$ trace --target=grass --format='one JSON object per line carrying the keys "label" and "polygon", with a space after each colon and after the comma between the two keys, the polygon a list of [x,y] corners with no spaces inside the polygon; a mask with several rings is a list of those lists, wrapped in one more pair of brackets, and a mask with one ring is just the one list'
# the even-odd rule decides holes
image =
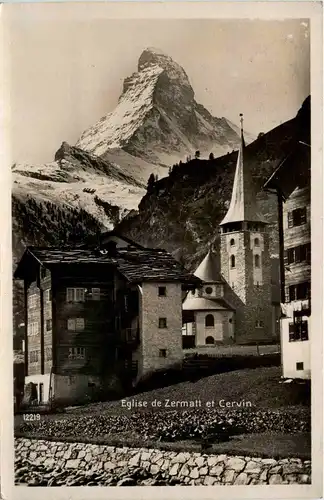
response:
{"label": "grass", "polygon": [[177,452],[194,452],[208,454],[221,454],[280,459],[297,457],[306,460],[311,458],[311,437],[310,433],[303,433],[292,435],[277,433],[248,434],[236,436],[228,442],[214,443],[206,449],[202,448],[201,444],[196,441],[184,440],[186,441],[167,442],[151,441],[147,440],[144,442],[137,436],[132,436],[120,434],[115,436],[109,436],[95,437],[91,438],[82,436],[77,437],[73,436],[64,436],[64,438],[50,437],[44,435],[34,434],[16,433],[16,437],[21,437],[49,441],[80,442],[84,444],[91,444],[112,446],[119,447],[142,448],[148,449],[152,448]]}
{"label": "grass", "polygon": [[[50,437],[46,433],[46,425],[37,431],[37,424],[21,433],[20,428],[24,422],[22,415],[15,415],[15,437],[21,436],[40,439],[88,442],[113,446],[152,447],[177,451],[195,451],[220,454],[220,453],[276,458],[291,457],[310,458],[310,432],[284,433],[283,429],[274,428],[266,423],[266,428],[257,433],[253,430],[230,437],[229,441],[219,442],[212,440],[207,443],[197,439],[187,439],[183,442],[180,436],[175,442],[151,440],[140,435],[143,427],[118,430],[98,428],[98,434],[87,429],[91,419],[97,419],[130,416],[141,411],[152,411],[152,402],[161,400],[161,407],[154,407],[158,421],[163,422],[163,411],[171,411],[165,405],[165,401],[200,401],[203,409],[207,401],[214,401],[214,409],[220,409],[220,400],[232,403],[244,401],[251,402],[252,407],[239,407],[234,405],[228,408],[228,412],[237,409],[244,413],[252,413],[247,418],[258,418],[257,410],[271,410],[277,413],[290,414],[293,422],[301,418],[310,407],[310,382],[293,382],[289,384],[282,384],[280,366],[239,370],[208,376],[192,382],[182,382],[169,386],[144,392],[128,397],[124,401],[147,402],[147,407],[143,409],[134,407],[129,410],[122,404],[123,400],[95,403],[77,407],[66,408],[64,413],[41,415],[41,422],[66,420],[71,422],[72,428],[63,424],[62,429]],[[73,432],[73,420],[78,424],[82,419],[78,417],[84,417],[88,420],[83,432]],[[178,408],[179,413],[184,408]],[[193,408],[192,412],[198,411]]]}
{"label": "grass", "polygon": [[[170,386],[156,389],[127,397],[125,401],[147,402],[148,409],[152,409],[152,403],[156,400],[161,401],[161,407],[155,411],[162,411],[169,408],[165,408],[166,400],[174,401],[199,400],[204,407],[207,401],[214,401],[214,408],[220,408],[220,402],[226,401],[234,404],[233,408],[237,407],[234,402],[251,402],[253,409],[275,409],[301,406],[310,406],[310,382],[285,384],[281,383],[281,367],[263,367],[261,368],[240,370],[208,376],[193,382],[187,381]],[[141,407],[130,410],[122,406],[122,400],[89,404],[81,407],[66,409],[70,413],[83,413],[90,414],[106,412],[111,413],[126,413],[132,411],[141,411]]]}

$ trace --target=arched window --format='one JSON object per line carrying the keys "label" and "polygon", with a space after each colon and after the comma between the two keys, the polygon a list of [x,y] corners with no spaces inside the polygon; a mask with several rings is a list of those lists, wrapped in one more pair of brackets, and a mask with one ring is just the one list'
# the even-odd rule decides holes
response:
{"label": "arched window", "polygon": [[214,316],[212,314],[208,314],[205,318],[205,327],[214,327]]}
{"label": "arched window", "polygon": [[254,240],[254,244],[257,248],[258,246],[259,248],[260,244],[259,238],[255,238]]}
{"label": "arched window", "polygon": [[255,255],[254,258],[255,267],[258,268],[260,268],[260,257],[259,255]]}
{"label": "arched window", "polygon": [[208,345],[213,345],[215,341],[214,342],[214,337],[210,336],[209,336],[207,337],[206,338],[205,343]]}
{"label": "arched window", "polygon": [[235,241],[233,237],[230,241],[230,245],[233,246],[235,245]]}
{"label": "arched window", "polygon": [[235,268],[235,256],[233,255],[232,254],[230,258],[231,268]]}

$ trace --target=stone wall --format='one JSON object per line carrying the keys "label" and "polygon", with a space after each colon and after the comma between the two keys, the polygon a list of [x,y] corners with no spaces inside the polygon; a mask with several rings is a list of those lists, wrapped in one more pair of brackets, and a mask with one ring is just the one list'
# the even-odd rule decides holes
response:
{"label": "stone wall", "polygon": [[188,452],[169,451],[158,449],[115,447],[105,445],[59,442],[21,438],[16,438],[15,442],[16,456],[15,467],[16,483],[47,486],[70,485],[171,485],[183,484],[188,485],[209,485],[288,484],[311,484],[311,462],[297,458],[279,459],[207,454]]}
{"label": "stone wall", "polygon": [[[253,232],[245,230],[236,232],[221,233],[221,270],[229,286],[225,287],[225,299],[234,306],[236,311],[235,326],[235,341],[240,344],[257,341],[272,341],[272,313],[271,290],[271,264],[269,250],[269,233]],[[255,273],[254,258],[255,253],[259,254],[262,273]],[[230,259],[231,255],[235,256],[235,268],[230,268]],[[253,240],[258,237],[260,246],[254,247]],[[261,321],[263,326],[256,326],[256,321]],[[235,245],[230,245],[233,238]],[[233,301],[235,293],[238,298]]]}
{"label": "stone wall", "polygon": [[[142,351],[142,373],[148,373],[157,369],[162,369],[182,361],[183,356],[182,341],[182,292],[180,283],[151,283],[150,282],[142,284],[142,303],[141,307],[142,319],[141,325],[142,329],[141,347]],[[166,295],[161,297],[158,293],[158,286],[166,286]],[[159,328],[159,318],[166,318],[167,324],[167,328]],[[166,357],[162,357],[160,353],[161,348],[166,350]]]}

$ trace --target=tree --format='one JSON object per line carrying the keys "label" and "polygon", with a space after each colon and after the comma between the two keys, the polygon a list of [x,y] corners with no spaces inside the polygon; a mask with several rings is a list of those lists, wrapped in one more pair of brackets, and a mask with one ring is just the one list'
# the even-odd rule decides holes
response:
{"label": "tree", "polygon": [[153,173],[151,173],[151,175],[149,177],[147,185],[147,192],[152,192],[155,182],[155,177]]}
{"label": "tree", "polygon": [[195,153],[195,159],[199,159],[200,157],[200,152],[198,149]]}
{"label": "tree", "polygon": [[214,160],[214,154],[211,152],[209,156],[209,160]]}

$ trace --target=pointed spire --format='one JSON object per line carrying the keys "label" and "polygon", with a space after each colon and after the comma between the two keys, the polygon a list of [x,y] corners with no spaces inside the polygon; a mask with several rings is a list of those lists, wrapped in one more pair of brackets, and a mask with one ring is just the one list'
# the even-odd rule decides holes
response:
{"label": "pointed spire", "polygon": [[212,282],[217,282],[222,281],[220,270],[220,263],[218,257],[215,253],[212,248],[212,243],[209,244],[209,249],[207,254],[196,270],[194,274],[195,276],[200,278],[203,281],[211,283]]}
{"label": "pointed spire", "polygon": [[256,201],[256,194],[252,177],[246,164],[244,164],[244,154],[245,145],[243,127],[243,113],[240,114],[241,136],[241,141],[238,153],[237,162],[231,200],[227,214],[219,225],[230,223],[247,221],[248,222],[265,222],[258,212]]}

